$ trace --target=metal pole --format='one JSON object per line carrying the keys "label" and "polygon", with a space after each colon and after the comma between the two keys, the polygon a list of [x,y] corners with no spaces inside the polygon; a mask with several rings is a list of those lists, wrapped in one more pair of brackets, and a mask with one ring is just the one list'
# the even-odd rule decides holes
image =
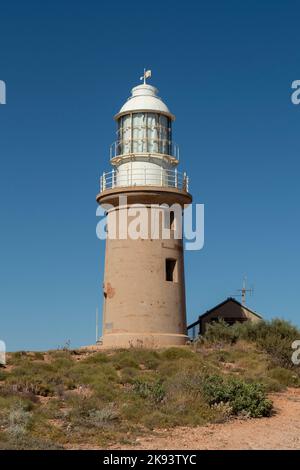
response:
{"label": "metal pole", "polygon": [[131,124],[130,139],[130,153],[133,153],[133,115],[131,112]]}
{"label": "metal pole", "polygon": [[98,341],[98,336],[99,338],[98,331],[98,307],[96,307],[96,344]]}

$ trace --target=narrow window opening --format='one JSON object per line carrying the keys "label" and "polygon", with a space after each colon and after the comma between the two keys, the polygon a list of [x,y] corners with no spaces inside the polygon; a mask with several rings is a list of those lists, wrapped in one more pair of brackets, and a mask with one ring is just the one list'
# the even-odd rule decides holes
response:
{"label": "narrow window opening", "polygon": [[173,231],[175,230],[175,214],[174,210],[172,210],[166,209],[163,214],[164,226],[165,229]]}
{"label": "narrow window opening", "polygon": [[173,230],[174,232],[175,228],[175,215],[174,211],[170,211],[170,230]]}
{"label": "narrow window opening", "polygon": [[177,261],[174,259],[167,258],[166,261],[166,281],[175,282],[177,282]]}

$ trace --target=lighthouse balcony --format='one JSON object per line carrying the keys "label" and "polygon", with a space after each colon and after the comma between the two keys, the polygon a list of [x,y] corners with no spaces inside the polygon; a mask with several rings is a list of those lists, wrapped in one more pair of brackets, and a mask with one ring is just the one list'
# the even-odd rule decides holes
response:
{"label": "lighthouse balcony", "polygon": [[187,192],[189,191],[189,177],[184,173],[177,171],[177,169],[168,169],[160,167],[154,168],[145,167],[143,168],[132,168],[132,166],[128,166],[124,168],[118,168],[103,174],[100,179],[100,194],[106,190],[121,187],[148,186],[171,188],[175,188]]}

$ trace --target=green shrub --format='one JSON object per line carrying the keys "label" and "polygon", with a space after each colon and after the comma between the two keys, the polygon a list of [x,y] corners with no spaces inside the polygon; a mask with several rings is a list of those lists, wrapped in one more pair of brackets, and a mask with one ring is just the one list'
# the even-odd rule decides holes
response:
{"label": "green shrub", "polygon": [[160,362],[160,356],[158,352],[156,351],[144,349],[136,348],[137,349],[132,349],[131,348],[130,353],[132,357],[139,365],[143,365],[146,369],[150,369],[153,370],[157,368]]}
{"label": "green shrub", "polygon": [[23,403],[20,401],[15,404],[15,405],[11,407],[8,418],[8,426],[7,430],[8,434],[13,437],[17,437],[25,434],[27,430],[31,420],[32,414]]}
{"label": "green shrub", "polygon": [[67,420],[73,427],[95,428],[99,429],[112,426],[114,424],[116,424],[119,419],[119,411],[116,402],[106,402],[101,399],[101,397],[94,395],[89,398],[75,395],[67,398],[68,411],[66,416]]}
{"label": "green shrub", "polygon": [[176,374],[178,371],[179,366],[177,362],[175,361],[162,361],[159,365],[157,369],[158,374],[163,378],[166,379],[164,378],[170,377]]}
{"label": "green shrub", "polygon": [[[274,379],[267,375],[266,375],[260,379],[260,382],[264,388],[266,393],[276,392],[280,392],[284,390],[285,388],[285,386],[278,381],[279,380]],[[252,380],[250,379],[249,381],[251,382]]]}
{"label": "green shrub", "polygon": [[145,399],[149,399],[155,403],[161,403],[165,396],[165,389],[161,380],[151,381],[141,378],[139,378],[133,381],[133,390],[141,397]]}
{"label": "green shrub", "polygon": [[129,367],[123,368],[121,372],[120,383],[124,384],[128,384],[133,383],[133,382],[136,377],[138,373],[138,370],[135,368]]}
{"label": "green shrub", "polygon": [[132,356],[131,351],[120,351],[116,353],[115,353],[112,358],[112,362],[115,368],[118,370],[128,367],[138,368],[139,364],[136,359]]}
{"label": "green shrub", "polygon": [[71,360],[72,358],[72,351],[70,350],[63,350],[57,349],[59,350],[52,350],[48,351],[48,355],[49,355],[51,359],[66,359]]}
{"label": "green shrub", "polygon": [[236,323],[232,326],[236,333],[238,337],[238,339],[255,342],[257,339],[258,330],[259,330],[263,322],[263,321],[254,322],[250,321],[246,321],[241,323],[240,322]]}
{"label": "green shrub", "polygon": [[32,380],[15,380],[13,377],[5,386],[0,388],[0,395],[5,397],[10,395],[22,398],[26,398],[34,403],[38,403],[38,396],[49,397],[54,396],[55,392],[55,387],[42,382],[37,377]]}
{"label": "green shrub", "polygon": [[17,436],[17,437],[4,434],[0,435],[0,450],[63,450],[63,446],[49,440],[45,440],[30,436],[28,434],[22,435]]}
{"label": "green shrub", "polygon": [[109,362],[109,359],[107,355],[101,352],[98,352],[90,355],[82,361],[83,363],[90,364],[98,364],[105,363]]}
{"label": "green shrub", "polygon": [[172,347],[165,350],[161,353],[161,357],[164,359],[170,360],[174,361],[182,358],[191,359],[195,359],[195,353],[188,349],[182,348]]}
{"label": "green shrub", "polygon": [[44,359],[44,354],[41,352],[34,352],[34,360],[39,360],[43,361]]}
{"label": "green shrub", "polygon": [[88,418],[88,425],[90,425],[94,426],[98,428],[102,428],[116,422],[119,418],[119,414],[117,410],[115,405],[113,403],[109,403],[109,404],[100,409],[96,409],[90,410],[90,411],[87,418]]}
{"label": "green shrub", "polygon": [[27,360],[27,353],[24,351],[16,351],[18,352],[10,353],[7,356],[7,363],[10,365],[17,365],[22,363]]}
{"label": "green shrub", "polygon": [[151,411],[150,411],[142,418],[142,422],[144,426],[151,430],[172,425],[172,423],[171,414],[167,414],[164,412],[160,410],[155,409]]}
{"label": "green shrub", "polygon": [[18,364],[6,377],[6,388],[11,390],[12,393],[22,394],[28,395],[32,394],[38,396],[54,396],[58,387],[73,388],[68,375],[74,363],[69,359],[65,357],[58,357],[51,362],[51,363],[26,359],[22,364]]}
{"label": "green shrub", "polygon": [[117,372],[110,363],[88,364],[81,361],[80,363],[76,363],[68,372],[65,378],[69,380],[77,386],[83,385],[87,385],[101,398],[106,401],[113,401],[117,392],[115,385],[119,379]]}
{"label": "green shrub", "polygon": [[270,321],[261,321],[254,323],[249,321],[242,323],[237,323],[231,326],[227,325],[223,320],[208,325],[204,338],[208,342],[216,343],[220,342],[223,343],[234,344],[239,339],[253,342],[262,350],[269,354],[274,363],[280,367],[291,368],[295,368],[291,360],[292,352],[291,346],[294,341],[300,338],[300,330],[287,321],[280,319],[274,319]]}
{"label": "green shrub", "polygon": [[187,369],[183,369],[178,371],[174,376],[170,377],[166,383],[167,392],[169,400],[172,400],[174,396],[179,395],[189,397],[196,399],[201,393],[205,376],[203,371],[196,368],[191,370]]}
{"label": "green shrub", "polygon": [[238,333],[235,328],[229,325],[222,319],[218,320],[220,321],[209,323],[206,328],[205,337],[206,340],[212,343],[224,343],[233,344],[237,341],[238,337]]}
{"label": "green shrub", "polygon": [[7,373],[2,370],[0,370],[0,381],[2,381],[6,379],[7,375]]}
{"label": "green shrub", "polygon": [[281,367],[290,368],[294,368],[291,358],[292,354],[292,343],[296,340],[300,338],[300,331],[288,322],[280,319],[275,319],[269,322],[262,321],[257,323],[255,329],[252,333],[258,346],[270,355],[274,363]]}
{"label": "green shrub", "polygon": [[51,363],[51,370],[55,372],[60,371],[63,375],[63,373],[68,371],[74,365],[74,361],[69,357],[58,357],[52,362]]}
{"label": "green shrub", "polygon": [[44,381],[42,378],[36,377],[15,377],[11,376],[7,381],[7,386],[3,389],[11,392],[11,393],[29,396],[32,394],[36,396],[36,395],[45,396],[43,397],[52,396],[55,394],[55,385],[56,384]]}
{"label": "green shrub", "polygon": [[116,407],[112,402],[100,408],[94,408],[86,410],[84,408],[80,410],[74,422],[77,425],[88,427],[95,427],[99,429],[110,426],[117,422],[119,418],[119,414]]}
{"label": "green shrub", "polygon": [[209,377],[203,382],[202,391],[206,400],[211,406],[220,403],[227,403],[231,406],[233,414],[244,413],[252,417],[257,417],[270,416],[273,407],[271,401],[266,398],[265,391],[261,385],[257,383],[248,383],[237,378],[231,377],[226,379],[220,376],[215,375]]}
{"label": "green shrub", "polygon": [[276,381],[278,383],[284,386],[291,387],[299,387],[300,385],[300,378],[298,374],[295,374],[295,372],[289,369],[284,368],[280,367],[276,367],[268,371],[268,376],[272,379]]}
{"label": "green shrub", "polygon": [[20,364],[14,368],[6,378],[6,383],[9,388],[9,385],[14,393],[21,393],[45,396],[54,396],[57,386],[63,385],[67,377],[67,372],[70,368],[70,364],[67,359],[61,358],[49,363],[27,359],[22,365]]}

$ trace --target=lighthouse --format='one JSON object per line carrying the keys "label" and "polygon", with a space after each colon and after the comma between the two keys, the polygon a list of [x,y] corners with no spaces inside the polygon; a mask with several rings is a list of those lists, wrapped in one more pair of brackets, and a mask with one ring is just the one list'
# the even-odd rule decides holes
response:
{"label": "lighthouse", "polygon": [[[142,79],[143,83],[133,88],[130,96],[115,116],[117,137],[110,149],[110,157],[111,171],[103,173],[100,180],[100,191],[96,198],[100,206],[107,207],[107,231],[103,288],[103,323],[101,343],[104,347],[111,348],[145,347],[152,348],[176,345],[183,345],[187,343],[183,242],[182,237],[176,236],[177,215],[172,210],[173,206],[179,207],[182,215],[185,206],[190,204],[192,200],[189,190],[188,175],[178,170],[179,160],[179,147],[174,143],[172,135],[175,118],[158,94],[158,89],[146,82],[151,75],[151,71],[145,71]],[[130,237],[127,230],[131,220],[128,216],[132,208],[143,207],[149,226],[146,234]],[[166,229],[170,237],[165,237]],[[115,236],[110,236],[113,230]]]}

